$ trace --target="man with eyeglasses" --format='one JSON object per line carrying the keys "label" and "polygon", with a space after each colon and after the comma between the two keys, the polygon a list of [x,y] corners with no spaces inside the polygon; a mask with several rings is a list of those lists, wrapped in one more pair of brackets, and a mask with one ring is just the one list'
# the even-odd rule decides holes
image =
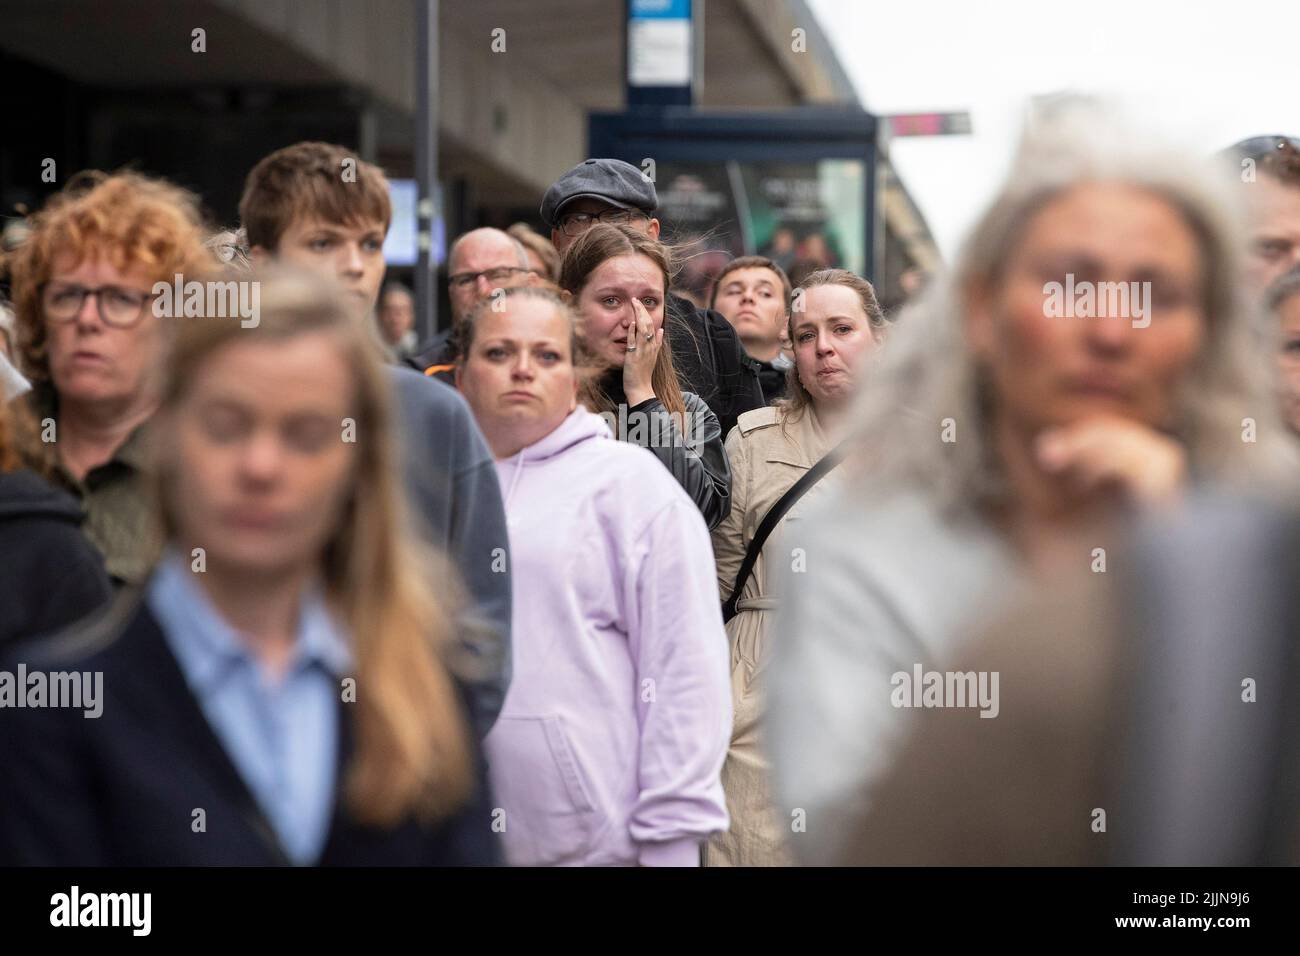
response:
{"label": "man with eyeglasses", "polygon": [[[719,419],[724,438],[741,413],[765,405],[758,375],[758,365],[745,353],[732,325],[717,311],[698,308],[684,298],[670,293],[666,305],[666,334],[682,388],[700,396]],[[561,255],[597,221],[625,225],[658,239],[661,223],[652,215],[657,207],[656,187],[637,167],[616,159],[590,158],[569,170],[546,191],[540,210],[541,217],[551,228],[551,240]]]}
{"label": "man with eyeglasses", "polygon": [[525,248],[517,239],[498,229],[485,227],[473,230],[462,235],[453,243],[448,256],[448,291],[452,315],[452,326],[437,334],[408,362],[425,374],[452,385],[454,364],[457,356],[456,341],[461,326],[477,303],[491,296],[495,289],[535,283],[537,278],[530,265]]}

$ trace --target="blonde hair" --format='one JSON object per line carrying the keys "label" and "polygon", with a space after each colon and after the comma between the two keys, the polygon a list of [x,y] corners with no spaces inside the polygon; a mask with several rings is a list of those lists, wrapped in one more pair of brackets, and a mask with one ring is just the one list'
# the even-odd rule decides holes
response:
{"label": "blonde hair", "polygon": [[[350,500],[320,559],[326,593],[340,612],[352,646],[360,692],[356,700],[356,744],[345,780],[345,798],[358,819],[367,824],[390,826],[409,816],[428,822],[446,815],[463,802],[471,789],[470,754],[466,725],[453,680],[439,656],[451,637],[453,607],[435,598],[431,581],[459,601],[456,575],[445,560],[430,553],[408,530],[394,437],[391,387],[374,344],[334,290],[319,278],[277,269],[253,274],[250,280],[260,282],[260,322],[253,328],[243,328],[239,318],[204,317],[183,323],[178,333],[162,403],[162,419],[182,401],[199,368],[229,343],[260,341],[273,345],[302,335],[325,333],[337,343],[355,377],[356,464]],[[175,463],[163,460],[154,471],[159,514],[169,537],[176,533],[175,505],[171,493]],[[249,282],[247,273],[224,276]]]}
{"label": "blonde hair", "polygon": [[[809,274],[790,295],[820,286],[839,285],[852,290],[858,297],[868,322],[870,334],[878,340],[883,336],[886,320],[872,283],[845,269],[823,269]],[[799,377],[796,361],[786,372],[787,397],[773,403],[783,410],[782,429],[787,423],[798,421],[809,407],[815,403]],[[794,342],[794,312],[788,309],[786,331],[793,348]]]}
{"label": "blonde hair", "polygon": [[[1257,312],[1245,303],[1239,285],[1239,257],[1243,234],[1231,196],[1213,169],[1155,143],[1092,103],[1069,103],[1028,123],[1008,180],[968,236],[952,269],[898,316],[889,349],[859,395],[854,412],[858,468],[872,471],[873,497],[885,490],[922,489],[948,510],[1006,505],[1011,495],[993,444],[990,420],[994,399],[987,375],[965,342],[961,318],[975,289],[994,287],[1000,280],[1010,254],[1037,211],[1072,188],[1085,183],[1125,183],[1147,190],[1171,204],[1194,234],[1203,260],[1202,304],[1207,326],[1206,344],[1175,404],[1180,415],[1173,432],[1187,450],[1193,473],[1225,481],[1269,475],[1270,484],[1296,474],[1295,454],[1279,423],[1272,398],[1258,386],[1270,380],[1262,360]],[[958,424],[958,441],[940,442],[940,432],[948,418]],[[1256,444],[1240,441],[1246,418],[1256,421]]]}
{"label": "blonde hair", "polygon": [[520,242],[526,250],[534,252],[543,262],[546,274],[540,278],[553,282],[558,281],[560,269],[560,256],[553,243],[546,237],[537,232],[523,222],[516,222],[506,230],[507,234]]}

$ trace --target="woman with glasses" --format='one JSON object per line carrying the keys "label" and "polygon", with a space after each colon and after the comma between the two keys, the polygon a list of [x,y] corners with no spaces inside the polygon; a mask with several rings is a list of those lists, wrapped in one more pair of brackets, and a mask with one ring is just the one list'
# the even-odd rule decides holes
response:
{"label": "woman with glasses", "polygon": [[12,271],[21,368],[34,387],[22,400],[38,422],[40,441],[32,451],[38,465],[80,498],[87,514],[84,531],[104,556],[109,575],[118,583],[138,584],[147,569],[156,538],[140,484],[145,461],[148,422],[159,403],[159,384],[169,332],[168,319],[154,314],[152,287],[209,260],[203,246],[205,234],[194,196],[167,182],[128,172],[107,176],[97,174],[72,182],[33,219],[31,235],[14,256]]}

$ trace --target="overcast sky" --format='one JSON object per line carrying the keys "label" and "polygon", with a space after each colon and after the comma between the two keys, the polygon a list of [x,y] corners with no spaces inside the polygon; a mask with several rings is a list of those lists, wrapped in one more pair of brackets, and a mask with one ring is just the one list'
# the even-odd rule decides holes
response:
{"label": "overcast sky", "polygon": [[879,113],[969,110],[974,135],[895,140],[890,152],[901,178],[922,210],[945,258],[951,259],[957,243],[999,183],[1029,97],[1064,90],[1112,94],[1191,147],[1210,152],[1253,133],[1300,133],[1300,0],[1091,0],[1078,4],[1056,0],[808,0],[869,111]]}

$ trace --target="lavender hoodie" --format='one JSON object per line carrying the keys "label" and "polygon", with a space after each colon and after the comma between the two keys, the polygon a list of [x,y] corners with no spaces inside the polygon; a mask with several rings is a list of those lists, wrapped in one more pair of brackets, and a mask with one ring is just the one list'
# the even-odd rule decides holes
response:
{"label": "lavender hoodie", "polygon": [[710,541],[699,510],[649,450],[613,439],[604,421],[581,406],[544,439],[497,463],[507,518],[513,581],[513,678],[500,716],[485,743],[507,861],[516,865],[697,865],[700,841],[729,825],[720,776],[732,729],[728,644],[721,620]]}

